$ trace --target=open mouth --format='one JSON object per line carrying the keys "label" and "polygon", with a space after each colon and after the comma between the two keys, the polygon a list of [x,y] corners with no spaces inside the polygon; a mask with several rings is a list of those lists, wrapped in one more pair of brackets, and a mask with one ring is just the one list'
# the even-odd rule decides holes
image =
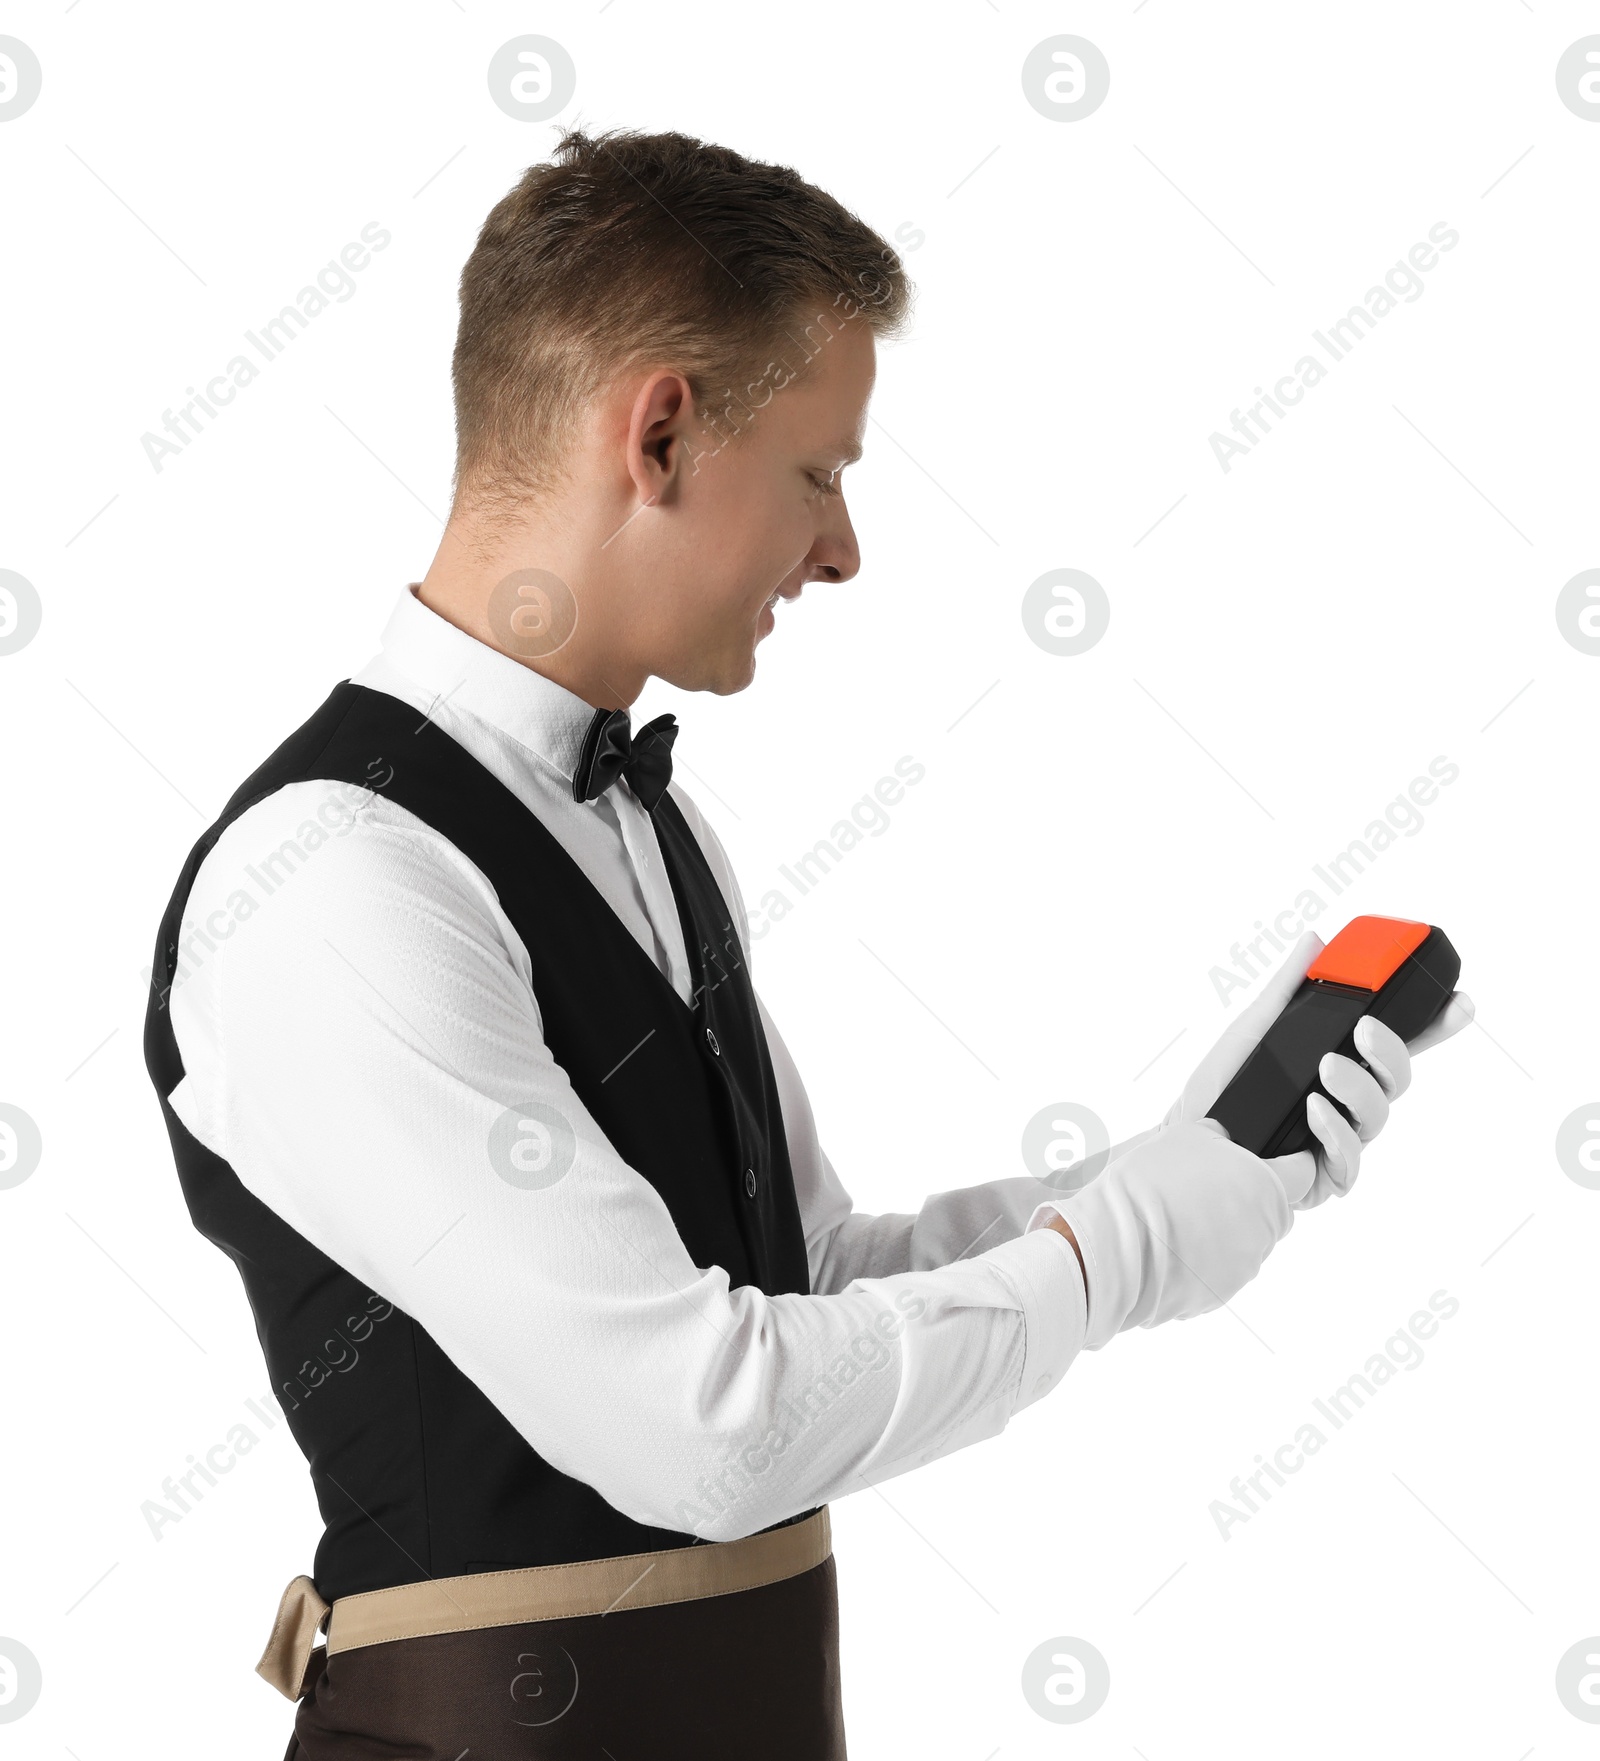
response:
{"label": "open mouth", "polygon": [[784,576],[761,604],[756,619],[763,633],[775,626],[777,607],[780,601],[799,599],[805,584],[797,563],[792,571]]}

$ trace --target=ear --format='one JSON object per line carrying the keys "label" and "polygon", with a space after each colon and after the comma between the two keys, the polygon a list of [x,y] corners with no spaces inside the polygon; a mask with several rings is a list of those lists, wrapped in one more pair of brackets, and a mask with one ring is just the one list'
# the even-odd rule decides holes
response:
{"label": "ear", "polygon": [[640,387],[631,410],[627,443],[627,467],[642,506],[665,504],[680,487],[692,461],[690,442],[694,417],[692,389],[683,374],[663,369],[651,373]]}

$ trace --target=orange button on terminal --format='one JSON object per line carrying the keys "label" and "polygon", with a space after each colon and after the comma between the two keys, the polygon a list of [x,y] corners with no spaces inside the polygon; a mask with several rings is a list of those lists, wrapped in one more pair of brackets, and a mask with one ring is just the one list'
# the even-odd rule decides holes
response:
{"label": "orange button on terminal", "polygon": [[1430,934],[1429,924],[1377,916],[1360,916],[1351,920],[1328,944],[1308,970],[1306,978],[1378,991]]}

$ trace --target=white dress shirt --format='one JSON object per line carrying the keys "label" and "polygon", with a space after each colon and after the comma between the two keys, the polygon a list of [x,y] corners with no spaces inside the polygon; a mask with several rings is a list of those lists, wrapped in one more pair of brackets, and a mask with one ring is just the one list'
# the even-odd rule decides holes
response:
{"label": "white dress shirt", "polygon": [[[800,1075],[764,1008],[813,1293],[769,1295],[691,1260],[658,1193],[606,1140],[545,1044],[527,949],[482,872],[443,837],[376,790],[313,780],[288,786],[239,815],[201,865],[190,897],[170,1009],[185,1072],[171,1103],[190,1133],[229,1163],[245,1187],[326,1255],[419,1323],[541,1456],[639,1522],[720,1540],[734,1539],[990,1436],[1060,1379],[1085,1341],[1086,1294],[1073,1246],[1056,1230],[1028,1226],[1047,1191],[1026,1176],[931,1196],[916,1215],[859,1216],[822,1148]],[[622,780],[589,804],[573,800],[570,779],[592,707],[556,684],[454,628],[406,591],[358,684],[393,695],[436,723],[540,818],[687,1002],[692,981],[679,918],[652,821]],[[534,1099],[559,1108],[577,1129],[577,1160],[557,1184],[530,1192],[497,1176],[485,1146],[504,1109]],[[719,884],[750,960],[745,908],[723,847],[677,784],[671,789]]]}

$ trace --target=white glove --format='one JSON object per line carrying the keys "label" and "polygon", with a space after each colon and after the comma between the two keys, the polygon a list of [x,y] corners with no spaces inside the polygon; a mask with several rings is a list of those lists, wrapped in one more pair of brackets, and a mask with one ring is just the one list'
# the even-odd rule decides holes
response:
{"label": "white glove", "polygon": [[[1320,1094],[1308,1097],[1307,1120],[1320,1148],[1272,1160],[1296,1210],[1307,1210],[1350,1190],[1358,1174],[1362,1147],[1377,1137],[1387,1120],[1390,1103],[1410,1087],[1410,1057],[1452,1036],[1471,1021],[1475,1007],[1467,995],[1455,991],[1431,1025],[1407,1045],[1386,1025],[1367,1015],[1358,1020],[1353,1038],[1366,1067],[1343,1055],[1328,1053],[1318,1067],[1322,1085],[1350,1112],[1349,1121]],[[1203,1119],[1297,989],[1325,944],[1313,931],[1303,935],[1251,1005],[1227,1029],[1190,1078],[1164,1120],[1165,1125]]]}
{"label": "white glove", "polygon": [[1087,1186],[1051,1207],[1071,1226],[1083,1260],[1088,1300],[1087,1349],[1099,1349],[1128,1326],[1150,1327],[1203,1313],[1224,1304],[1257,1273],[1269,1252],[1293,1225],[1293,1214],[1286,1188],[1272,1164],[1231,1143],[1222,1127],[1212,1120],[1169,1124],[1112,1162]]}

